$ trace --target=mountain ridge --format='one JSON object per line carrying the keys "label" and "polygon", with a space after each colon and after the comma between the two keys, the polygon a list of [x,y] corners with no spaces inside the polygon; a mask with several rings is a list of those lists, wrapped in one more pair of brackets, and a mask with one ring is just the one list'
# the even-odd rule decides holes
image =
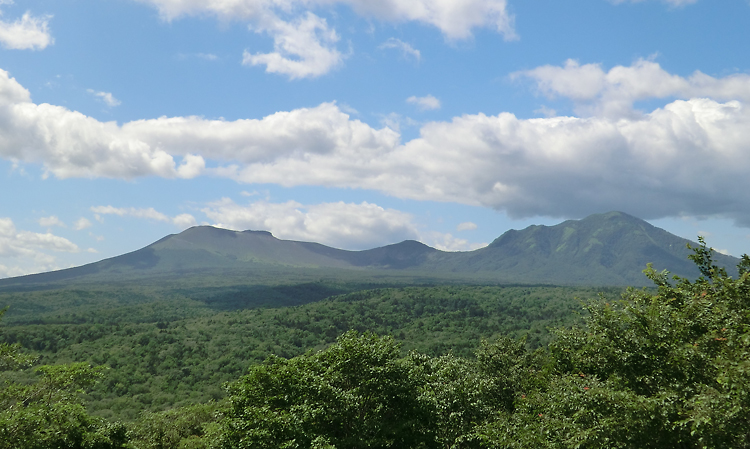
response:
{"label": "mountain ridge", "polygon": [[[192,227],[178,234],[171,234],[139,250],[78,267],[0,280],[0,290],[12,286],[83,281],[101,279],[135,279],[141,276],[177,276],[202,271],[248,273],[270,268],[281,274],[299,269],[327,270],[337,273],[344,271],[365,276],[374,276],[384,273],[407,273],[433,276],[437,282],[442,278],[508,283],[517,282],[581,285],[647,285],[641,271],[651,262],[657,270],[665,269],[684,277],[695,277],[700,274],[687,257],[691,253],[686,244],[696,244],[623,212],[611,212],[603,214],[595,214],[580,220],[567,220],[553,226],[533,225],[521,230],[507,230],[486,247],[466,252],[445,252],[411,240],[366,250],[354,251],[333,248],[319,243],[279,239],[267,231],[235,231],[209,226]],[[739,259],[716,253],[717,262],[731,271]]]}

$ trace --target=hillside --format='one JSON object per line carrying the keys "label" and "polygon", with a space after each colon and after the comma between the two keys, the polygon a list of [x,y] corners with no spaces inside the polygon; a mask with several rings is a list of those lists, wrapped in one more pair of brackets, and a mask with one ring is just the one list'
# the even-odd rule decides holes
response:
{"label": "hillside", "polygon": [[[487,247],[469,252],[444,252],[415,241],[408,241],[363,251],[349,251],[328,247],[317,243],[281,240],[264,231],[233,231],[206,226],[193,227],[179,234],[168,236],[142,249],[120,256],[65,270],[0,280],[0,291],[80,284],[158,280],[159,286],[168,283],[185,287],[190,283],[189,277],[213,278],[212,283],[223,283],[222,279],[234,279],[231,283],[278,284],[316,281],[320,279],[366,282],[388,278],[397,283],[477,282],[576,285],[646,285],[641,273],[647,263],[685,277],[695,277],[698,273],[688,259],[687,240],[673,235],[642,220],[620,212],[591,215],[583,220],[569,220],[554,226],[531,226],[522,230],[508,230]],[[737,263],[736,258],[717,255],[718,264],[732,269]]]}
{"label": "hillside", "polygon": [[[649,262],[658,270],[664,269],[681,276],[695,279],[700,273],[688,258],[690,251],[686,244],[697,244],[651,225],[645,221],[620,212],[612,212],[605,214],[596,214],[581,220],[569,220],[555,226],[531,226],[523,230],[509,230],[485,248],[455,256],[455,260],[440,260],[435,263],[435,269],[449,269],[467,273],[471,272],[488,277],[494,276],[507,281],[532,283],[539,282],[573,285],[649,285],[641,272]],[[717,263],[732,271],[738,262],[737,258],[716,254]]]}

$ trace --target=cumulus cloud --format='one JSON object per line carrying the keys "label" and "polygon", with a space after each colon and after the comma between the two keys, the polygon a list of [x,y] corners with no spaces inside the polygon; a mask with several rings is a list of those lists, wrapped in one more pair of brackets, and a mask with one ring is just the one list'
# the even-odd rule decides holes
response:
{"label": "cumulus cloud", "polygon": [[400,51],[405,58],[412,58],[418,62],[421,60],[421,52],[413,47],[409,44],[398,39],[394,38],[390,38],[377,48],[384,49],[395,49]]}
{"label": "cumulus cloud", "polygon": [[167,215],[157,211],[153,208],[117,208],[109,205],[107,206],[97,206],[91,207],[91,211],[99,216],[104,215],[130,216],[138,218],[150,219],[150,220],[167,222],[171,221]]}
{"label": "cumulus cloud", "polygon": [[181,229],[186,229],[193,226],[197,226],[197,220],[190,214],[184,213],[176,216],[171,219],[172,223],[176,226]]}
{"label": "cumulus cloud", "polygon": [[[0,45],[7,49],[28,50],[41,50],[54,43],[54,40],[51,35],[49,29],[49,20],[51,16],[36,17],[27,12],[22,17],[11,22],[0,19]],[[5,2],[6,5],[13,2]],[[0,10],[0,18],[3,13]]]}
{"label": "cumulus cloud", "polygon": [[49,232],[45,233],[38,233],[17,229],[10,218],[0,218],[0,277],[15,276],[56,269],[55,258],[51,253],[60,252],[74,253],[79,252],[78,246],[66,239],[55,235]]}
{"label": "cumulus cloud", "polygon": [[243,53],[243,65],[266,65],[266,72],[286,75],[293,79],[319,76],[327,73],[339,65],[343,59],[342,54],[334,47],[339,38],[335,31],[328,28],[327,21],[309,12],[304,16],[299,18],[292,22],[287,22],[275,17],[255,27],[256,31],[269,33],[274,37],[274,52],[250,54],[247,50]]}
{"label": "cumulus cloud", "polygon": [[128,216],[136,218],[145,219],[155,221],[172,223],[179,228],[183,229],[197,224],[195,218],[189,214],[181,214],[174,217],[170,217],[152,208],[119,208],[109,205],[105,206],[95,206],[90,208],[97,218],[106,215],[114,215],[122,217]]}
{"label": "cumulus cloud", "polygon": [[471,251],[482,248],[488,245],[487,243],[472,243],[465,239],[457,238],[448,233],[431,232],[425,239],[428,245],[440,250],[453,252],[460,251]]}
{"label": "cumulus cloud", "polygon": [[[344,58],[334,45],[340,39],[335,31],[327,26],[327,22],[312,11],[321,9],[330,10],[341,4],[349,6],[357,15],[393,23],[406,22],[417,22],[437,27],[445,37],[452,40],[469,38],[475,28],[493,28],[507,40],[516,39],[513,16],[507,12],[507,0],[413,0],[407,1],[387,0],[204,0],[135,0],[150,5],[158,10],[163,19],[170,21],[186,16],[213,16],[223,21],[243,20],[249,23],[251,29],[272,36],[274,40],[274,51],[269,53],[254,53],[246,50],[243,55],[243,65],[264,65],[267,72],[285,75],[292,79],[319,76],[327,73],[341,64]],[[395,38],[385,43],[386,47],[400,48],[403,52],[419,59],[419,51]],[[279,17],[292,18],[284,21]]]}
{"label": "cumulus cloud", "polygon": [[581,64],[574,60],[567,60],[563,66],[544,65],[531,70],[515,73],[510,76],[515,79],[528,78],[534,81],[539,92],[549,97],[566,97],[577,103],[576,112],[582,115],[603,115],[613,117],[633,115],[633,102],[656,98],[681,98],[685,99],[703,97],[721,101],[732,100],[750,101],[750,74],[736,74],[721,78],[715,78],[698,71],[686,78],[668,73],[657,62],[641,59],[628,66],[616,66],[605,72],[600,64]]}
{"label": "cumulus cloud", "polygon": [[428,96],[420,97],[412,96],[406,99],[407,103],[413,104],[417,106],[417,108],[423,111],[428,110],[435,110],[440,109],[441,105],[440,100],[435,97],[431,95],[426,95]]}
{"label": "cumulus cloud", "polygon": [[81,230],[86,229],[92,226],[92,222],[84,217],[81,217],[75,222],[73,226],[75,230]]}
{"label": "cumulus cloud", "polygon": [[43,217],[39,219],[39,225],[43,227],[51,227],[56,226],[61,227],[65,227],[65,224],[56,216],[50,216],[48,217]]}
{"label": "cumulus cloud", "polygon": [[402,241],[408,239],[418,239],[418,233],[410,215],[393,209],[386,209],[374,204],[365,202],[358,204],[341,202],[306,205],[293,201],[282,203],[272,203],[260,201],[245,205],[240,205],[227,198],[210,204],[202,210],[217,226],[238,230],[268,230],[278,238],[293,240],[312,241],[331,246],[349,249],[367,249]]}
{"label": "cumulus cloud", "polygon": [[110,107],[114,107],[119,105],[122,103],[114,97],[112,93],[106,92],[98,92],[88,88],[88,92],[96,97],[105,104]]}
{"label": "cumulus cloud", "polygon": [[478,227],[475,223],[471,222],[463,222],[458,225],[457,224],[456,230],[459,231],[467,231],[476,230]]}
{"label": "cumulus cloud", "polygon": [[222,20],[244,20],[262,23],[278,11],[289,13],[302,10],[330,7],[340,4],[349,6],[359,15],[390,22],[403,22],[412,21],[436,26],[448,39],[462,39],[470,37],[474,28],[493,28],[507,39],[515,39],[514,18],[507,10],[507,0],[412,0],[408,1],[390,0],[224,0],[220,1],[204,0],[136,0],[156,7],[165,20],[173,20],[183,16],[194,15],[212,15]]}
{"label": "cumulus cloud", "polygon": [[202,157],[185,154],[181,158],[182,166],[178,166],[174,158],[160,147],[159,142],[149,143],[129,134],[114,122],[101,122],[77,112],[59,106],[32,103],[29,92],[5,71],[0,68],[0,157],[16,162],[41,163],[46,171],[60,178],[77,177],[96,177],[129,178],[152,175],[170,178],[196,176],[203,166]]}
{"label": "cumulus cloud", "polygon": [[[267,183],[285,186],[311,185],[368,189],[403,198],[481,205],[505,211],[513,218],[538,216],[573,217],[609,210],[621,210],[648,219],[683,215],[724,216],[750,227],[750,176],[750,109],[747,105],[750,80],[743,74],[716,79],[699,73],[686,78],[669,74],[647,61],[618,72],[589,66],[585,69],[605,74],[597,89],[557,82],[555,77],[549,78],[550,93],[597,102],[609,89],[624,92],[632,99],[660,96],[684,96],[648,113],[612,116],[605,113],[587,116],[522,119],[506,112],[497,115],[471,114],[422,125],[419,137],[402,143],[400,134],[389,128],[376,129],[347,115],[333,103],[272,114],[264,118],[230,121],[187,117],[159,118],[122,124],[103,123],[57,106],[32,104],[27,91],[0,71],[0,156],[16,163],[40,163],[55,176],[106,176],[128,178],[136,176],[192,176],[205,173],[251,184]],[[651,79],[654,73],[665,80],[650,87],[642,78]]]}

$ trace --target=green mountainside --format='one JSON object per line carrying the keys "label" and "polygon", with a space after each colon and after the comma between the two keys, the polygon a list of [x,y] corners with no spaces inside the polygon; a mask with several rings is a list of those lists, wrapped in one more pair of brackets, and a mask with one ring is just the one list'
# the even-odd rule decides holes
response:
{"label": "green mountainside", "polygon": [[[444,252],[415,241],[408,241],[364,251],[345,251],[315,243],[281,240],[264,231],[237,232],[206,226],[193,227],[179,234],[168,236],[142,249],[120,256],[79,267],[47,273],[0,280],[0,291],[45,284],[64,285],[156,279],[159,285],[166,283],[186,284],[191,282],[190,277],[202,277],[201,285],[205,285],[206,277],[234,278],[237,282],[263,284],[305,280],[333,279],[364,282],[391,277],[396,282],[412,283],[415,277],[426,283],[458,281],[571,285],[645,285],[641,272],[648,263],[684,277],[695,277],[697,272],[687,259],[689,241],[671,234],[644,221],[621,212],[591,215],[583,220],[569,220],[555,226],[531,226],[522,230],[508,230],[487,247],[469,252]],[[716,258],[720,266],[734,267],[739,259],[718,254]]]}
{"label": "green mountainside", "polygon": [[[499,279],[516,282],[540,282],[573,285],[648,285],[641,271],[651,262],[656,270],[666,270],[683,277],[695,278],[700,274],[687,257],[691,253],[686,244],[697,246],[694,242],[678,237],[635,217],[619,212],[593,215],[581,220],[569,220],[555,226],[531,226],[523,230],[509,230],[487,247],[474,251],[453,256],[460,261],[450,269],[476,273],[489,277],[494,273]],[[737,263],[738,259],[716,253],[717,263],[731,270]],[[436,262],[436,267],[446,266]]]}
{"label": "green mountainside", "polygon": [[[365,447],[358,432],[339,438],[337,429],[352,429],[338,423],[376,398],[413,398],[413,409],[375,407],[354,420],[373,429],[399,429],[404,416],[383,425],[378,409],[414,415],[416,434],[430,445],[395,444],[390,437],[371,447],[541,447],[538,434],[568,442],[573,428],[583,447],[642,447],[698,447],[696,442],[715,441],[705,447],[745,447],[749,388],[747,362],[750,259],[744,257],[733,271],[727,266],[736,259],[715,254],[703,243],[691,252],[686,241],[628,215],[617,212],[505,233],[486,248],[470,252],[447,253],[410,241],[366,251],[344,251],[313,243],[285,241],[259,231],[236,232],[201,226],[165,238],[138,251],[82,267],[0,281],[0,448],[62,447],[105,449],[268,447],[333,447],[326,438],[338,438],[336,447]],[[671,280],[653,269],[641,272],[645,264],[698,278]],[[654,281],[656,289],[623,289],[622,283],[643,284],[637,276]],[[370,384],[386,394],[367,394]],[[318,417],[334,415],[333,425]],[[736,281],[715,264],[740,277]],[[396,396],[391,384],[404,386]]]}

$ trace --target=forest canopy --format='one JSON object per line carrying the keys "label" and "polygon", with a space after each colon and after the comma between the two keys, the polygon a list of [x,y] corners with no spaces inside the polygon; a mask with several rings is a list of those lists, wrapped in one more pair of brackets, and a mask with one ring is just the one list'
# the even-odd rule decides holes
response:
{"label": "forest canopy", "polygon": [[[288,357],[273,356],[251,366],[245,375],[226,385],[226,395],[207,403],[189,405],[161,412],[145,412],[134,422],[122,424],[87,415],[80,394],[105,374],[105,368],[81,364],[41,366],[33,383],[23,383],[7,376],[0,392],[3,409],[0,418],[0,447],[147,448],[457,448],[749,448],[750,440],[750,258],[743,255],[734,278],[714,263],[712,250],[701,240],[691,257],[702,275],[693,281],[647,267],[645,274],[656,286],[651,289],[628,289],[619,298],[606,296],[586,301],[583,322],[556,328],[549,345],[530,345],[527,337],[500,337],[479,341],[474,356],[403,351],[394,336],[382,336],[363,329],[342,333],[331,346]],[[18,345],[0,345],[0,366],[9,373],[31,363]]]}
{"label": "forest canopy", "polygon": [[276,447],[436,447],[539,448],[741,448],[750,446],[750,259],[744,255],[738,267],[739,277],[734,280],[712,262],[712,251],[702,242],[691,257],[703,275],[696,280],[673,278],[650,267],[644,273],[655,283],[657,291],[630,289],[618,300],[603,299],[588,304],[585,324],[556,330],[557,338],[547,347],[530,352],[521,341],[505,338],[482,343],[474,359],[459,359],[451,355],[428,357],[414,352],[400,359],[392,338],[348,332],[326,350],[286,360],[271,358],[232,385],[219,446],[226,448]]}

